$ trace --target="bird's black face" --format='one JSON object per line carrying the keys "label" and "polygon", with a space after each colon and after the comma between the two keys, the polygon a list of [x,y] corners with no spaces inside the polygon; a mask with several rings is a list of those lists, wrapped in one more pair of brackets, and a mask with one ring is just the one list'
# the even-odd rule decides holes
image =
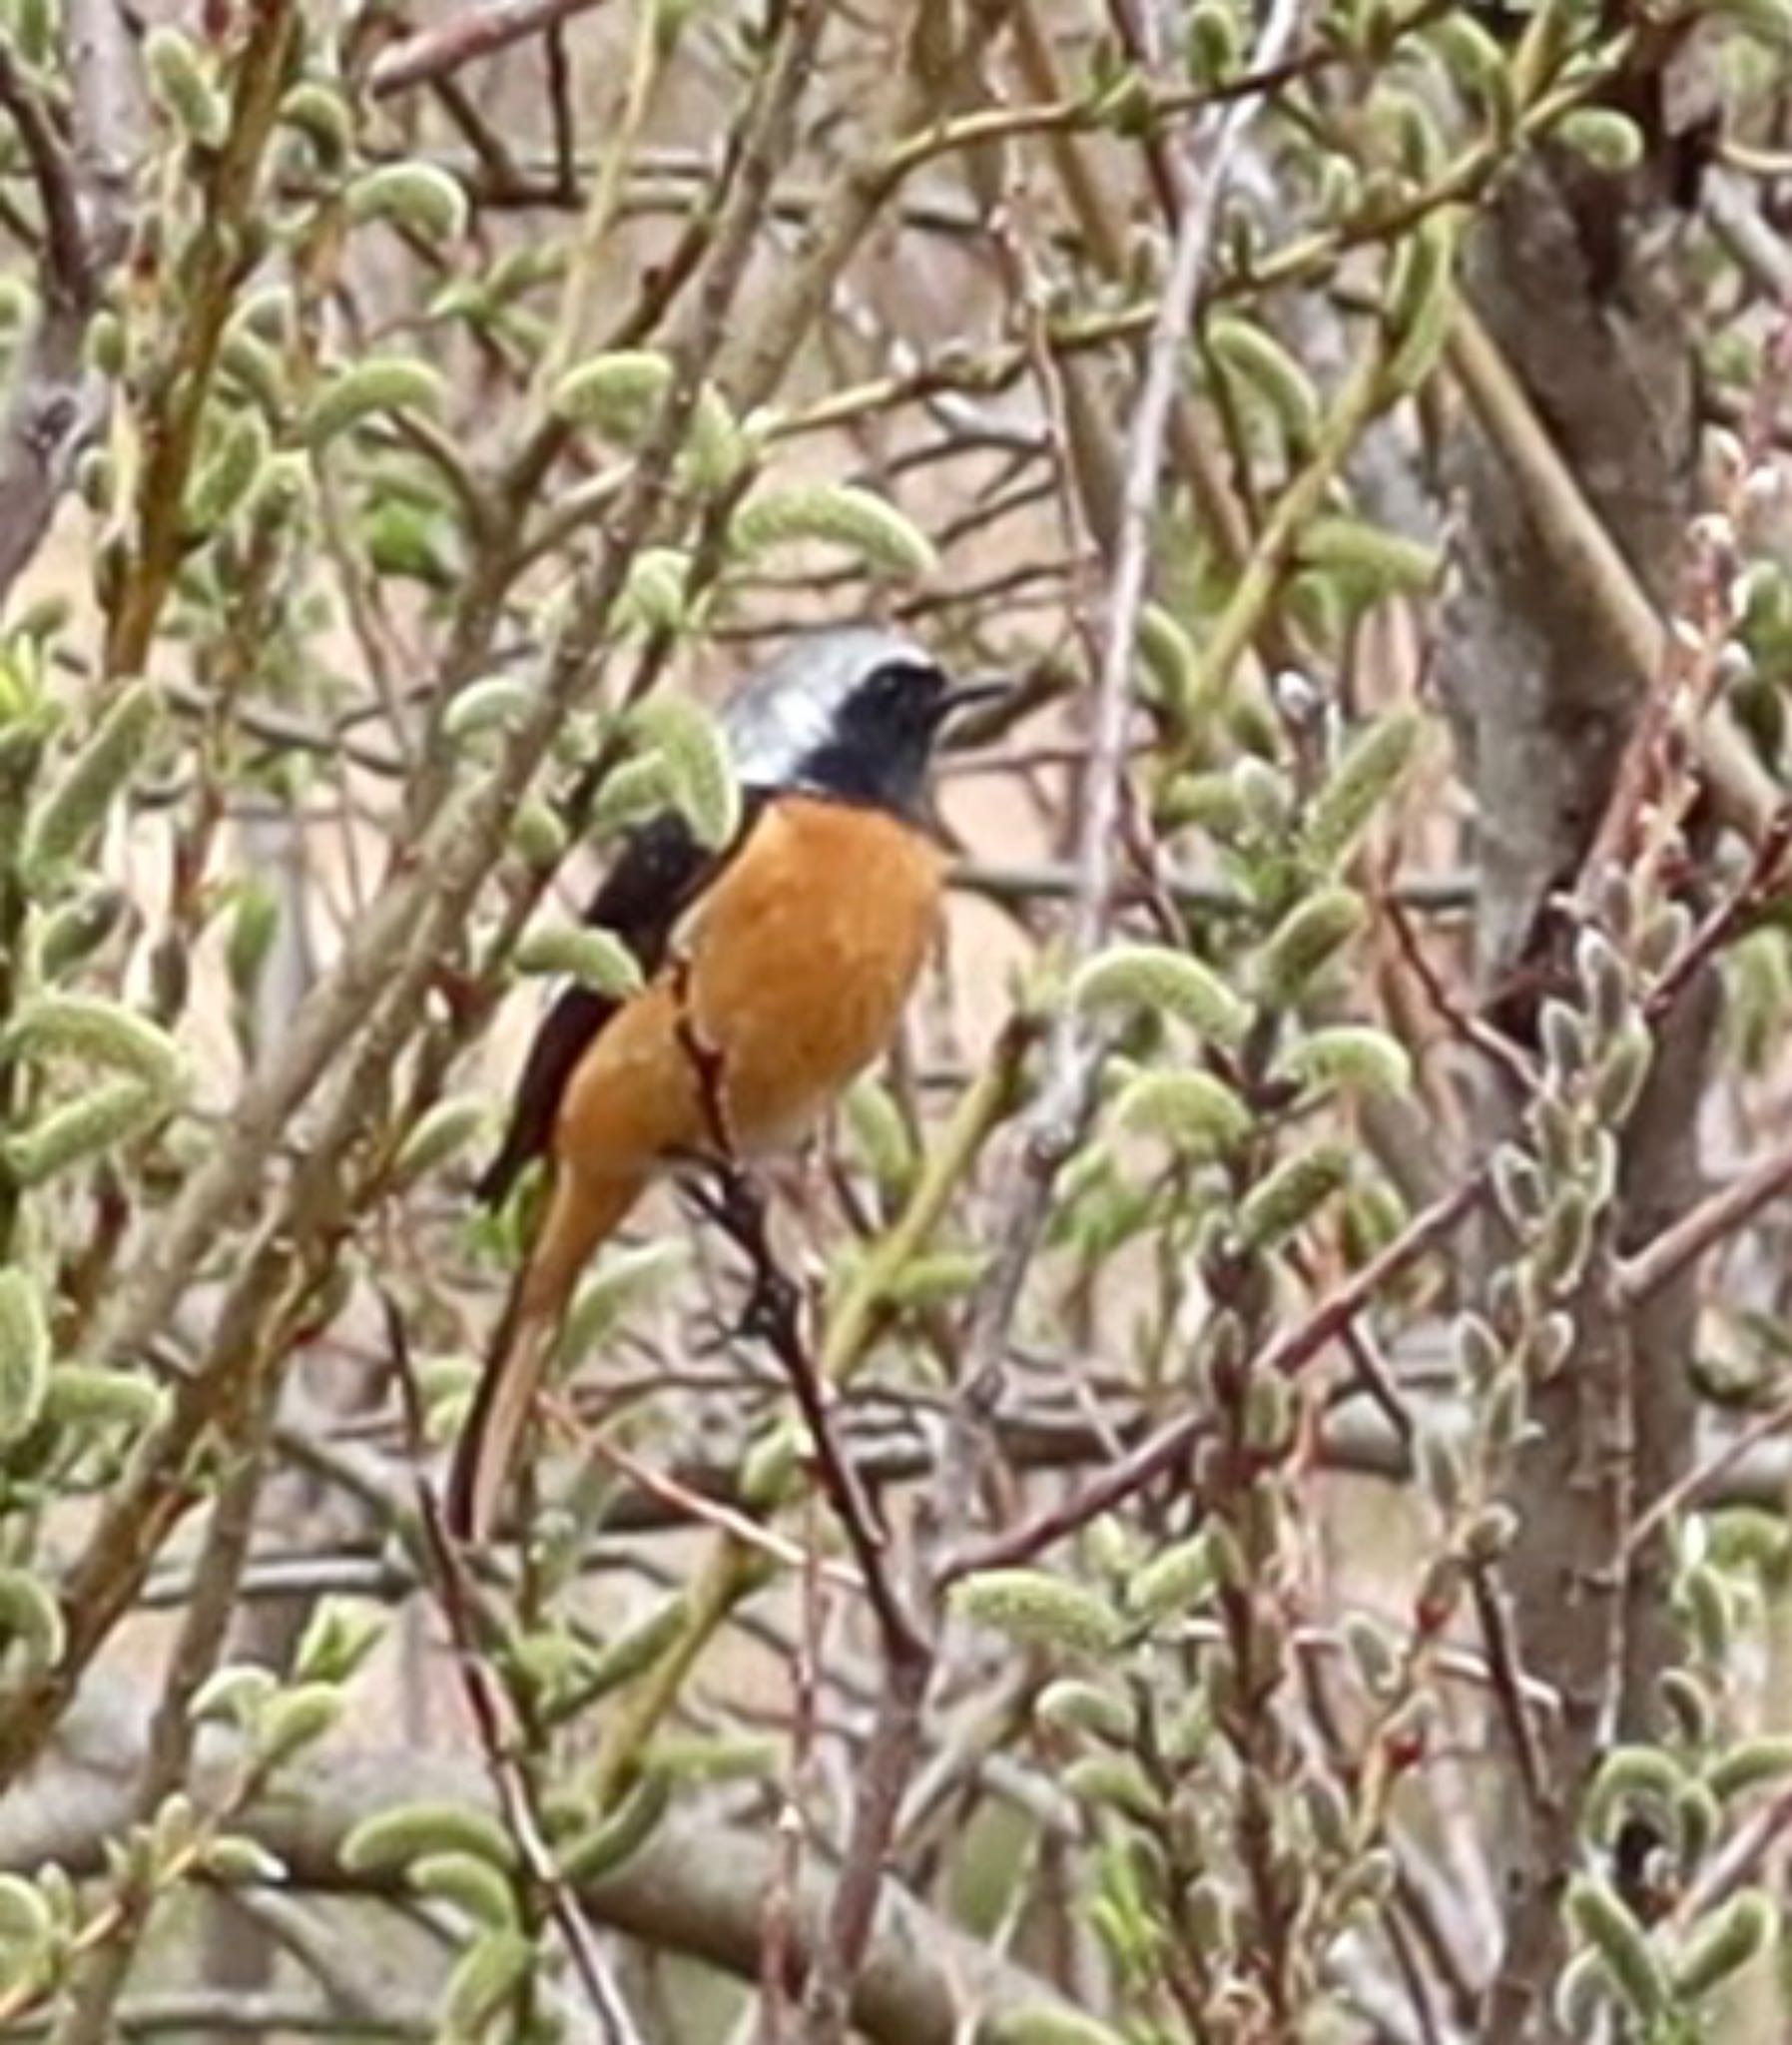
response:
{"label": "bird's black face", "polygon": [[828,735],[805,755],[796,779],[831,796],[868,803],[908,816],[918,809],[935,740],[947,719],[970,702],[983,700],[989,690],[954,689],[942,671],[921,659],[894,658],[872,666],[834,708]]}

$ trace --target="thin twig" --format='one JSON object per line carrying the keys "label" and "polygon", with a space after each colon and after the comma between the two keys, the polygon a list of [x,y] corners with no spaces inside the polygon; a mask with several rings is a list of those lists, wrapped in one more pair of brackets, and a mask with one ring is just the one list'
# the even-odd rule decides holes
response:
{"label": "thin twig", "polygon": [[641,2036],[597,1945],[576,1895],[558,1869],[545,1837],[533,1790],[505,1725],[501,1693],[490,1666],[480,1650],[469,1591],[454,1544],[447,1535],[435,1494],[423,1472],[424,1415],[403,1317],[390,1295],[380,1290],[380,1304],[395,1375],[413,1441],[417,1504],[430,1568],[431,1588],[454,1647],[462,1690],[510,1836],[525,1870],[540,1893],[568,1951],[583,1991],[609,2045],[644,2045]]}

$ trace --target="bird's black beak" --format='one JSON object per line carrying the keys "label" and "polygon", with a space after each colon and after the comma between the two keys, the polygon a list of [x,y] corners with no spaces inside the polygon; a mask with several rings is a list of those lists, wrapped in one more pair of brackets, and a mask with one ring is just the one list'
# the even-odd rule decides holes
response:
{"label": "bird's black beak", "polygon": [[949,741],[954,747],[973,744],[990,735],[986,720],[975,713],[1007,700],[1014,693],[1015,683],[1011,677],[990,675],[973,678],[947,687],[938,701],[936,716],[937,728],[952,727]]}

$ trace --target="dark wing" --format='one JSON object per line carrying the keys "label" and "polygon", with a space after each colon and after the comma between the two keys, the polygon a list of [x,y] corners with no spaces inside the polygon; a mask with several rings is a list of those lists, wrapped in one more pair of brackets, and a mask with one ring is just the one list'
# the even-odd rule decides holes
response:
{"label": "dark wing", "polygon": [[[743,805],[742,825],[731,845],[719,850],[702,847],[676,812],[658,816],[631,834],[585,910],[585,924],[614,933],[630,950],[645,976],[651,977],[663,963],[671,933],[687,907],[728,863],[750,825],[757,806],[750,795]],[[524,1167],[548,1148],[563,1091],[586,1049],[620,1007],[619,1001],[575,984],[557,998],[539,1027],[524,1066],[504,1141],[474,1189],[481,1200],[494,1206],[504,1201]]]}

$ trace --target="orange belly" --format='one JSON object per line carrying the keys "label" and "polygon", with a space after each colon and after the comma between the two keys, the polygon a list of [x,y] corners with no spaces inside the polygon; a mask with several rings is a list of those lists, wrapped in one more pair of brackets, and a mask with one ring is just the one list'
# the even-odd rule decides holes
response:
{"label": "orange belly", "polygon": [[568,1084],[556,1124],[555,1156],[581,1178],[632,1177],[671,1154],[715,1147],[708,1089],[723,1112],[729,1141],[748,1153],[797,1140],[891,1040],[937,927],[943,861],[926,836],[888,813],[792,794],[767,805],[747,842],[703,898],[676,941],[674,964],[605,1026]]}

